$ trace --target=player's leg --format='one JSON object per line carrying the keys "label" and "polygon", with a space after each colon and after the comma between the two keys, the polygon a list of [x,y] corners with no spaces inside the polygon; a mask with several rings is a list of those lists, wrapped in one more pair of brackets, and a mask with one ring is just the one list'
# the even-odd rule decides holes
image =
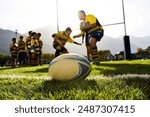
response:
{"label": "player's leg", "polygon": [[91,60],[91,50],[90,46],[86,46],[87,52],[87,57],[90,62]]}
{"label": "player's leg", "polygon": [[91,36],[91,38],[89,42],[90,42],[91,51],[92,53],[93,63],[95,64],[99,64],[100,60],[99,56],[98,51],[97,45],[96,45],[98,41],[100,41],[103,36],[104,32],[102,31],[95,31],[90,34]]}
{"label": "player's leg", "polygon": [[35,57],[36,57],[34,52],[32,52],[31,55],[31,66],[34,66],[35,64]]}
{"label": "player's leg", "polygon": [[86,33],[85,42],[87,53],[87,57],[90,62],[91,60],[91,51],[90,42],[89,44],[90,37],[88,33]]}
{"label": "player's leg", "polygon": [[15,54],[16,55],[11,55],[11,64],[12,68],[15,68],[16,67],[17,59],[17,55]]}
{"label": "player's leg", "polygon": [[29,65],[31,65],[32,59],[32,54],[29,50]]}
{"label": "player's leg", "polygon": [[42,60],[41,62],[42,56],[42,51],[40,51],[39,58],[39,65],[42,65]]}
{"label": "player's leg", "polygon": [[28,65],[27,64],[27,52],[24,52],[24,66]]}
{"label": "player's leg", "polygon": [[35,59],[34,63],[35,62],[34,66],[35,64],[37,67],[38,63],[38,54],[36,52],[35,57],[34,61]]}
{"label": "player's leg", "polygon": [[27,55],[27,65],[31,65],[31,54],[30,50],[28,50]]}
{"label": "player's leg", "polygon": [[53,42],[53,48],[56,49],[55,54],[55,58],[59,56],[60,54],[61,46],[55,42]]}
{"label": "player's leg", "polygon": [[65,47],[61,47],[61,51],[60,49],[61,54],[64,54],[69,53],[67,49]]}
{"label": "player's leg", "polygon": [[22,59],[21,61],[22,58],[21,57],[21,52],[19,52],[18,56],[19,66],[21,66]]}
{"label": "player's leg", "polygon": [[26,58],[26,64],[29,65],[29,51],[27,49]]}
{"label": "player's leg", "polygon": [[60,54],[60,50],[57,50],[56,48],[55,54],[55,58],[59,56]]}
{"label": "player's leg", "polygon": [[20,52],[20,64],[19,65],[23,66],[24,58],[24,52]]}
{"label": "player's leg", "polygon": [[14,58],[11,54],[11,67],[14,67],[15,66],[14,59]]}
{"label": "player's leg", "polygon": [[96,43],[97,45],[97,42],[96,38],[92,37],[91,37],[90,41],[91,51],[93,62],[93,63],[98,64],[99,62],[99,58],[98,49]]}
{"label": "player's leg", "polygon": [[26,52],[23,52],[23,66],[27,65],[26,64]]}
{"label": "player's leg", "polygon": [[86,43],[87,56],[87,57],[90,62],[91,60],[91,53],[92,55],[91,50],[90,43],[88,43],[90,42]]}

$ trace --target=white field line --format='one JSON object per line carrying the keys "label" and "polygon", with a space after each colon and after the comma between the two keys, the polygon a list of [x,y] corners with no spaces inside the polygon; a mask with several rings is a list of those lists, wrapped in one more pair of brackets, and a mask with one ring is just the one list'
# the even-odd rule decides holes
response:
{"label": "white field line", "polygon": [[[150,78],[150,74],[124,74],[120,75],[108,76],[99,75],[95,76],[90,76],[86,79],[107,79],[122,78]],[[12,75],[2,74],[4,75],[0,75],[0,78],[4,78],[17,79],[23,78],[32,79],[51,79],[51,77],[49,76],[43,76],[45,75],[41,76],[36,76],[22,75]]]}
{"label": "white field line", "polygon": [[36,76],[22,75],[8,75],[4,74],[6,75],[0,75],[0,78],[5,78],[16,79],[25,78],[34,79],[32,78],[37,79],[52,79],[48,76]]}
{"label": "white field line", "polygon": [[127,78],[125,79],[130,78],[150,78],[150,74],[121,74],[119,75],[107,76],[99,75],[92,77],[94,76],[87,77],[90,79],[112,79],[116,78],[118,79],[121,78],[119,79],[123,78],[123,79]]}

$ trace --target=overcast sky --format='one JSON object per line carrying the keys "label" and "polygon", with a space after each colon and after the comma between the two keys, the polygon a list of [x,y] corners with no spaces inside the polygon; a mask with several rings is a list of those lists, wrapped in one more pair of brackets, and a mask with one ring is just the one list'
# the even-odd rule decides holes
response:
{"label": "overcast sky", "polygon": [[[0,28],[13,30],[18,29],[20,33],[24,33],[28,31],[28,30],[32,30],[38,28],[47,26],[51,26],[56,28],[57,24],[56,19],[56,0],[0,0]],[[73,29],[77,29],[79,28],[79,24],[80,22],[77,15],[78,10],[82,9],[86,11],[87,14],[92,14],[96,16],[98,18],[102,25],[121,22],[123,21],[122,9],[121,2],[123,0],[58,0],[59,4],[59,24],[60,30],[66,29],[64,28],[68,26],[69,26],[73,28]],[[150,0],[124,0],[125,4],[126,17],[127,27],[127,31],[129,35],[140,37],[141,36],[150,36],[150,9],[149,4],[150,6]],[[115,37],[119,36],[124,35],[123,25],[118,25],[116,26],[112,26],[104,27],[105,31],[105,35]]]}

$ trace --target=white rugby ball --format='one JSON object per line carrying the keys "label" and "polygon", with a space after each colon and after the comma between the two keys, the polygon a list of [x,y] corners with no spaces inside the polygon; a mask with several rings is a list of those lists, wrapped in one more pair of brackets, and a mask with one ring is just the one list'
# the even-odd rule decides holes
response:
{"label": "white rugby ball", "polygon": [[72,53],[67,53],[69,54],[64,54],[59,56],[52,60],[52,61],[49,66],[49,75],[50,75],[52,79],[62,81],[68,81],[78,79],[84,79],[89,75],[91,71],[91,67],[90,63],[88,59],[81,55]]}

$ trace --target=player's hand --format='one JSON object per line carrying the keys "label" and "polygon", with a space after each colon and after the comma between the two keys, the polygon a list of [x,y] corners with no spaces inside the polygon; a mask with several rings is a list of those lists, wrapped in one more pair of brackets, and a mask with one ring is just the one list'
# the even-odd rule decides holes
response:
{"label": "player's hand", "polygon": [[74,39],[78,37],[76,35],[72,37],[74,38]]}
{"label": "player's hand", "polygon": [[86,26],[81,26],[80,29],[81,31],[85,32],[86,30]]}
{"label": "player's hand", "polygon": [[77,43],[77,45],[83,45],[81,43]]}

